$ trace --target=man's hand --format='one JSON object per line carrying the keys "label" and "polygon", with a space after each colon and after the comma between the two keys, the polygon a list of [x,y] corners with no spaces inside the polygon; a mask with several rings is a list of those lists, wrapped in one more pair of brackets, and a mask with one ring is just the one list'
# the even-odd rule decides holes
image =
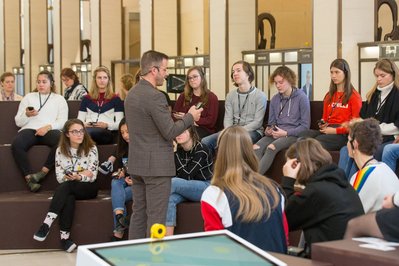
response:
{"label": "man's hand", "polygon": [[188,113],[189,113],[193,116],[194,120],[194,121],[198,121],[200,118],[201,114],[203,110],[203,108],[198,109],[197,110],[195,106],[193,106],[189,109]]}

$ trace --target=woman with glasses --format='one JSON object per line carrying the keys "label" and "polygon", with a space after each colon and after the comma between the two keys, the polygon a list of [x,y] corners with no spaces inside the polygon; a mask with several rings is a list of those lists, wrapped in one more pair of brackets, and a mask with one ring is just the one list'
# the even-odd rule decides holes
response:
{"label": "woman with glasses", "polygon": [[303,91],[294,86],[297,82],[295,73],[289,68],[285,66],[281,66],[274,71],[270,77],[269,81],[276,86],[278,93],[271,99],[270,104],[268,123],[264,131],[265,135],[254,145],[255,153],[260,160],[259,165],[259,173],[264,174],[270,168],[277,153],[283,149],[287,148],[296,141],[299,133],[309,129],[310,125],[310,103],[308,98]]}
{"label": "woman with glasses", "polygon": [[79,78],[74,71],[70,68],[63,68],[61,72],[61,77],[62,81],[66,87],[64,91],[64,98],[67,100],[82,100],[83,97],[87,94],[87,90],[84,85],[80,83]]}
{"label": "woman with glasses", "polygon": [[23,97],[15,92],[15,76],[13,73],[9,72],[4,72],[0,77],[0,81],[2,89],[1,90],[0,97],[0,101],[18,101],[22,100]]}
{"label": "woman with glasses", "polygon": [[324,148],[330,151],[337,151],[346,145],[348,131],[347,128],[347,124],[351,119],[359,117],[359,113],[362,106],[362,100],[360,95],[354,88],[351,82],[351,72],[347,61],[343,59],[335,59],[330,66],[330,73],[331,81],[330,83],[329,92],[325,95],[323,105],[324,105],[322,118],[318,122],[319,130],[311,130],[303,132],[300,136],[305,137],[312,137],[317,139],[322,144]]}
{"label": "woman with glasses", "polygon": [[[376,81],[375,85],[371,89],[366,96],[366,101],[364,102],[360,111],[360,117],[364,119],[372,117],[379,121],[382,137],[382,144],[379,146],[374,154],[374,158],[381,162],[383,148],[384,150],[385,145],[392,143],[397,135],[399,135],[399,70],[395,63],[388,59],[381,59],[376,63],[373,71]],[[340,168],[344,169],[348,179],[358,170],[352,159],[349,156],[347,147],[345,145],[340,151],[340,155],[339,164]]]}
{"label": "woman with glasses", "polygon": [[352,218],[364,214],[363,207],[358,195],[346,179],[343,171],[336,166],[333,162],[330,154],[317,140],[310,138],[300,139],[287,150],[286,155],[287,160],[283,168],[282,186],[287,197],[287,201],[285,211],[290,231],[303,230],[305,241],[305,256],[309,258],[311,253],[310,248],[313,243],[342,239],[344,235],[347,222]]}
{"label": "woman with glasses", "polygon": [[347,145],[349,156],[353,158],[359,170],[351,177],[350,182],[353,187],[357,191],[362,202],[365,213],[376,211],[382,208],[382,204],[385,196],[399,191],[399,180],[395,173],[384,163],[376,160],[373,155],[381,143],[382,137],[379,122],[373,118],[369,118],[362,121],[355,121],[349,125],[350,132]]}
{"label": "woman with glasses", "polygon": [[191,106],[202,103],[203,110],[199,121],[195,124],[198,134],[202,138],[216,132],[216,123],[218,115],[218,99],[216,95],[208,89],[208,87],[204,72],[202,68],[198,66],[193,66],[187,72],[184,91],[178,98],[173,109],[173,117],[176,119],[180,119],[187,113]]}
{"label": "woman with glasses", "polygon": [[112,131],[116,131],[121,120],[124,116],[124,108],[123,103],[119,97],[114,92],[112,86],[111,77],[109,69],[101,65],[94,70],[91,88],[88,95],[83,98],[79,109],[78,118],[83,121],[88,132],[94,141],[98,144],[109,144],[113,142],[113,135]]}
{"label": "woman with glasses", "polygon": [[[19,105],[15,120],[17,126],[21,128],[15,137],[11,146],[14,159],[17,165],[25,178],[30,191],[35,192],[39,190],[41,185],[39,184],[54,166],[55,153],[58,143],[60,135],[60,131],[68,117],[68,107],[67,103],[63,97],[55,92],[55,88],[53,76],[49,71],[41,71],[37,76],[35,91],[28,94],[23,98]],[[46,161],[40,171],[35,173],[32,168],[28,159],[28,150],[35,145],[45,145],[51,148]]]}
{"label": "woman with glasses", "polygon": [[70,119],[64,125],[59,145],[56,152],[56,176],[57,180],[60,184],[56,189],[50,204],[49,210],[46,215],[43,223],[33,237],[36,241],[44,241],[49,233],[51,225],[58,216],[59,218],[60,236],[62,248],[67,252],[71,252],[76,248],[76,244],[71,240],[70,235],[73,219],[75,204],[75,200],[86,200],[96,198],[98,190],[98,185],[96,181],[98,164],[98,153],[97,148],[85,129],[84,124],[78,119]]}

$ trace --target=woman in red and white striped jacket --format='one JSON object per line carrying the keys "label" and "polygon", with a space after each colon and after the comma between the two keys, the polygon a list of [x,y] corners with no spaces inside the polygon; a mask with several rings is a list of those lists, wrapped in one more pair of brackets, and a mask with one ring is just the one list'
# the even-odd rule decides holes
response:
{"label": "woman in red and white striped jacket", "polygon": [[287,249],[287,237],[288,229],[283,209],[284,205],[284,199],[277,185],[272,180],[258,174],[258,161],[253,151],[251,138],[246,130],[240,126],[233,126],[223,130],[218,139],[218,152],[211,184],[204,192],[201,199],[201,208],[206,231],[226,229],[238,235],[263,250],[286,253]]}

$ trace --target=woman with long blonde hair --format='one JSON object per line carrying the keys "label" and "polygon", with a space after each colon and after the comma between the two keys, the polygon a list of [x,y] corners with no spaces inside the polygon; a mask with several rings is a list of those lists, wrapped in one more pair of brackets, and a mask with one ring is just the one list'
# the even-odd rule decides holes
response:
{"label": "woman with long blonde hair", "polygon": [[203,193],[201,203],[202,214],[206,231],[227,229],[238,235],[262,249],[270,251],[285,253],[287,248],[285,218],[283,210],[284,201],[277,184],[258,173],[258,161],[252,147],[252,142],[248,132],[242,126],[232,126],[222,131],[218,139],[218,152],[215,164],[214,175],[210,185]]}
{"label": "woman with long blonde hair", "polygon": [[111,75],[109,69],[104,66],[98,66],[93,73],[93,79],[89,93],[82,100],[77,118],[84,122],[88,132],[94,141],[98,144],[108,144],[112,143],[113,139],[112,131],[116,131],[121,120],[124,116],[124,106],[119,96],[114,93],[111,80]]}
{"label": "woman with long blonde hair", "polygon": [[[399,135],[399,69],[395,62],[394,62],[389,59],[380,59],[375,65],[373,72],[376,81],[374,85],[367,94],[367,100],[364,102],[360,111],[360,117],[364,119],[369,118],[374,118],[378,120],[383,138],[382,143],[374,154],[374,158],[381,162],[384,147],[388,144],[392,143],[397,135]],[[348,179],[358,170],[353,160],[349,158],[347,146],[344,146],[340,151],[340,157],[339,166],[345,170]]]}

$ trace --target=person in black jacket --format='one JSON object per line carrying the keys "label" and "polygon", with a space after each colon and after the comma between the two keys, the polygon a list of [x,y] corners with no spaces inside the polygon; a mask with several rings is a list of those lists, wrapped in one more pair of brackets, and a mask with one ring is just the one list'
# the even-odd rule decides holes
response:
{"label": "person in black jacket", "polygon": [[[364,119],[369,118],[374,118],[380,122],[381,135],[383,135],[383,139],[382,143],[374,154],[374,158],[381,162],[384,146],[393,142],[396,135],[399,135],[399,69],[394,62],[388,59],[380,59],[375,65],[373,72],[377,81],[367,94],[367,100],[364,102],[360,111],[360,117]],[[345,172],[348,179],[358,170],[352,159],[349,158],[347,146],[344,146],[340,151],[339,166],[346,171]]]}
{"label": "person in black jacket", "polygon": [[344,235],[347,223],[350,219],[358,216],[364,214],[363,207],[358,195],[346,178],[343,170],[337,167],[332,161],[331,155],[322,146],[316,139],[301,139],[291,146],[286,153],[287,161],[283,168],[282,186],[287,196],[287,203],[285,211],[290,231],[302,229],[305,237],[305,253],[308,258],[311,254],[310,248],[312,243],[342,239]]}
{"label": "person in black jacket", "polygon": [[197,132],[195,126],[191,126],[181,134],[176,137],[177,147],[175,154],[176,176],[171,179],[171,193],[169,199],[166,221],[167,235],[173,235],[176,224],[176,205],[185,201],[200,201],[203,191],[209,186],[213,173],[213,159],[207,146],[201,143]]}

